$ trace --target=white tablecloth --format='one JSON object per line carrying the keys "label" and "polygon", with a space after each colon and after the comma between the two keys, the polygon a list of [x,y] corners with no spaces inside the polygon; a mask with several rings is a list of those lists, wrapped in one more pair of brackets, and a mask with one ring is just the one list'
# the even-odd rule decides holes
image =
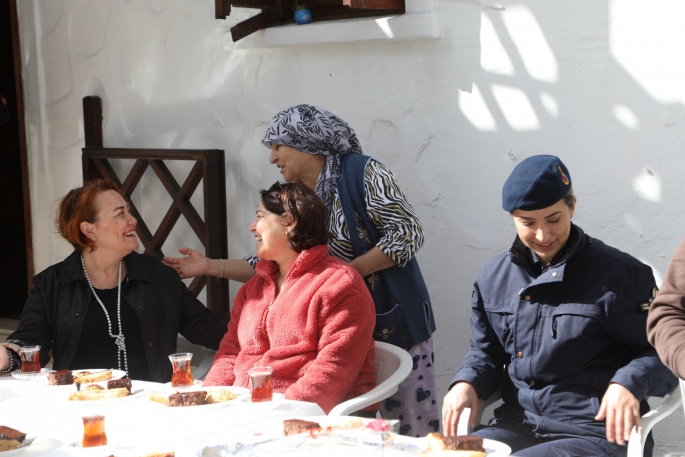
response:
{"label": "white tablecloth", "polygon": [[[0,425],[5,425],[37,436],[36,441],[17,457],[32,457],[36,455],[45,455],[50,457],[123,455],[134,456],[152,452],[174,451],[177,456],[195,456],[197,451],[208,445],[224,444],[230,437],[280,428],[284,419],[324,415],[318,404],[288,400],[284,400],[280,407],[266,411],[261,404],[254,405],[248,402],[232,402],[227,406],[211,410],[195,411],[169,407],[151,402],[144,393],[126,402],[104,406],[89,406],[81,402],[71,402],[67,400],[68,393],[54,388],[42,386],[33,381],[17,381],[2,377],[0,381]],[[81,441],[83,432],[82,415],[104,414],[108,446],[104,448],[82,448],[69,445]],[[144,383],[145,390],[163,390],[162,384]],[[134,391],[141,385],[136,382],[134,386]]]}

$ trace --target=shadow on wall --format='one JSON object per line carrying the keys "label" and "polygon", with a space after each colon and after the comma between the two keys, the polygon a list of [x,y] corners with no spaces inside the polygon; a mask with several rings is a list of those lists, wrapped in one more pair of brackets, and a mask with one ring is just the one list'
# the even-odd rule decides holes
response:
{"label": "shadow on wall", "polygon": [[[685,234],[682,206],[682,185],[685,166],[682,160],[682,124],[685,114],[682,77],[685,67],[674,63],[662,44],[676,40],[681,27],[667,17],[674,14],[667,8],[621,2],[554,3],[554,8],[542,0],[483,9],[480,28],[481,66],[470,92],[460,91],[458,105],[464,124],[469,126],[478,157],[462,159],[474,165],[466,170],[483,170],[482,185],[464,189],[466,201],[479,201],[489,208],[499,208],[499,190],[510,171],[521,160],[531,155],[544,153],[560,155],[572,172],[579,203],[575,221],[590,234],[639,258],[653,268],[658,284],[679,241]],[[655,455],[683,448],[683,416],[676,414],[657,426]],[[472,224],[456,221],[456,233],[474,231]],[[507,231],[507,242],[512,242],[516,232],[512,225]],[[497,165],[494,176],[485,176],[492,161]],[[467,339],[459,336],[463,354],[466,350]],[[463,332],[468,332],[468,322],[457,323]],[[477,245],[485,238],[474,233]],[[479,267],[471,266],[474,278]],[[449,381],[451,374],[446,372],[443,381]],[[502,159],[511,163],[502,167]]]}

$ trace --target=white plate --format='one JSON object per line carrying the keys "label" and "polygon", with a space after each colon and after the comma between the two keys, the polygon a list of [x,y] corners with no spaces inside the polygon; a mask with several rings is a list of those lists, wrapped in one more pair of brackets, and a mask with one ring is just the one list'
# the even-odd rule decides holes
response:
{"label": "white plate", "polygon": [[118,443],[110,442],[105,445],[88,447],[84,448],[81,441],[78,441],[69,443],[68,448],[71,453],[79,456],[88,457],[100,457],[105,456],[118,455],[120,447]]}
{"label": "white plate", "polygon": [[[352,430],[365,428],[372,421],[383,420],[388,423],[392,431],[399,430],[399,426],[395,427],[399,422],[398,420],[388,419],[381,419],[363,418],[351,416],[308,416],[301,419],[318,423],[323,428],[332,427],[334,428]],[[427,443],[423,443],[423,449],[427,447]]]}
{"label": "white plate", "polygon": [[487,457],[505,457],[510,456],[511,452],[511,448],[504,443],[495,440],[487,439],[483,439],[483,445],[485,449]]}
{"label": "white plate", "polygon": [[[39,442],[35,442],[28,446],[24,448],[25,450],[21,455],[21,457],[34,457],[51,452],[52,451],[59,448],[62,445],[62,441],[52,438],[50,439],[46,439]],[[6,457],[5,454],[2,454],[3,457]]]}
{"label": "white plate", "polygon": [[[47,372],[46,376],[42,376],[35,378],[35,382],[45,386],[53,389],[64,390],[75,390],[75,384],[63,385],[49,385],[48,381]],[[112,372],[112,376],[109,380],[116,379],[120,379],[124,377],[125,373],[123,370],[113,369]],[[108,369],[82,369],[80,370],[72,370],[72,373],[79,373],[87,371],[92,373],[100,371],[104,371]],[[89,383],[84,383],[83,385],[91,384]]]}
{"label": "white plate", "polygon": [[[209,404],[192,406],[174,407],[167,406],[161,403],[149,400],[149,402],[167,411],[191,411],[196,412],[207,411],[221,408],[232,404],[236,404],[250,391],[247,389],[242,387],[232,386],[222,386],[224,387],[216,386],[218,387],[196,388],[193,390],[201,390],[224,389],[229,390],[238,396],[236,399],[218,403]],[[184,393],[190,390],[182,390]]]}
{"label": "white plate", "polygon": [[146,392],[140,388],[136,389],[135,385],[134,383],[131,394],[127,396],[118,397],[106,399],[94,400],[68,400],[68,396],[64,397],[67,399],[68,403],[81,406],[98,406],[109,405],[127,402],[131,401],[142,396]]}

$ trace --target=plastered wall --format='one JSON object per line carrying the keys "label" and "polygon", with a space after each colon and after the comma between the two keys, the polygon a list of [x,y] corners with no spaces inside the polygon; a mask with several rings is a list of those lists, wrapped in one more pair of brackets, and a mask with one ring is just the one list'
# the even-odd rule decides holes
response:
{"label": "plastered wall", "polygon": [[[80,149],[84,146],[81,101],[85,95],[100,95],[104,108],[104,140],[106,147],[219,148],[226,150],[229,251],[234,258],[252,253],[254,241],[247,229],[258,201],[257,191],[280,178],[260,140],[271,117],[279,110],[299,102],[318,104],[346,119],[358,133],[365,153],[384,161],[395,173],[423,223],[427,241],[418,256],[432,296],[439,331],[434,335],[440,399],[467,348],[470,335],[468,322],[472,280],[487,260],[510,246],[515,234],[512,222],[500,206],[501,185],[517,162],[532,154],[549,153],[560,155],[571,171],[578,200],[575,222],[591,235],[632,254],[652,266],[659,282],[681,238],[685,236],[683,134],[685,115],[685,66],[682,57],[684,3],[674,0],[573,1],[406,0],[410,14],[425,11],[439,14],[444,26],[440,36],[367,41],[355,41],[352,23],[345,42],[321,44],[315,36],[298,45],[261,47],[258,34],[252,46],[234,47],[228,37],[229,27],[255,12],[237,9],[227,21],[215,21],[212,0],[20,0],[19,5],[27,109],[34,252],[37,272],[67,256],[71,248],[53,229],[54,201],[81,182]],[[171,203],[150,173],[132,199],[155,227]],[[657,428],[658,453],[685,448],[682,411]],[[183,245],[200,247],[186,224],[181,223],[164,247],[168,254]],[[171,168],[181,181],[188,168],[175,165]],[[117,170],[125,174],[130,164],[116,163]]]}

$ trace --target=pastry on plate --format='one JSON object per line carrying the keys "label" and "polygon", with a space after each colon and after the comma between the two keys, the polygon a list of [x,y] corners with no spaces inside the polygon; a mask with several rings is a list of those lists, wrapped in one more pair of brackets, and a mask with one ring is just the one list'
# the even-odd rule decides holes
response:
{"label": "pastry on plate", "polygon": [[307,432],[311,430],[320,430],[321,428],[320,424],[316,422],[298,419],[283,420],[283,432],[284,436],[288,436],[297,434]]}
{"label": "pastry on plate", "polygon": [[15,429],[5,426],[0,426],[0,452],[12,450],[21,447],[26,437],[26,433],[21,432]]}
{"label": "pastry on plate", "polygon": [[70,385],[74,383],[74,379],[71,370],[60,370],[58,371],[52,371],[48,373],[48,385]]}
{"label": "pastry on plate", "polygon": [[108,380],[112,378],[113,374],[112,369],[108,370],[94,372],[82,371],[73,373],[74,382],[86,383],[90,383]]}
{"label": "pastry on plate", "polygon": [[83,401],[104,400],[128,396],[130,393],[127,388],[109,389],[103,389],[101,386],[94,385],[88,386],[84,389],[78,392],[73,392],[69,395],[68,400],[73,401]]}
{"label": "pastry on plate", "polygon": [[206,403],[211,404],[215,403],[219,403],[233,400],[238,396],[228,389],[212,389],[207,392],[206,399]]}
{"label": "pastry on plate", "polygon": [[456,436],[445,437],[439,433],[429,433],[426,437],[428,445],[428,450],[422,455],[429,456],[451,456],[458,457],[485,457],[485,450],[483,447],[483,438],[474,435]]}
{"label": "pastry on plate", "polygon": [[192,391],[188,392],[177,392],[173,394],[169,395],[168,399],[170,407],[197,406],[207,404],[206,397],[208,392],[204,391]]}

